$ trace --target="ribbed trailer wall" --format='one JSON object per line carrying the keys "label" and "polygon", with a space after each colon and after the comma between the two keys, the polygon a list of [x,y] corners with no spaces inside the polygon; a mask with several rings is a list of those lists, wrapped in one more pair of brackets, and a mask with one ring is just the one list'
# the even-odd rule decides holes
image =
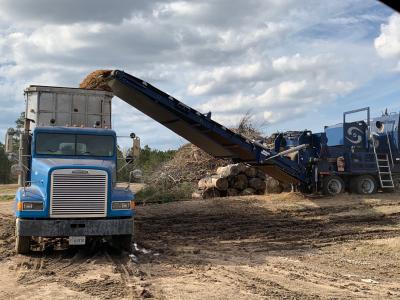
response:
{"label": "ribbed trailer wall", "polygon": [[104,91],[96,90],[73,88],[62,87],[42,86],[32,85],[25,90],[26,104],[25,114],[27,119],[31,121],[29,124],[29,130],[33,130],[35,127],[52,126],[67,126],[107,128],[111,128],[111,105],[112,93]]}

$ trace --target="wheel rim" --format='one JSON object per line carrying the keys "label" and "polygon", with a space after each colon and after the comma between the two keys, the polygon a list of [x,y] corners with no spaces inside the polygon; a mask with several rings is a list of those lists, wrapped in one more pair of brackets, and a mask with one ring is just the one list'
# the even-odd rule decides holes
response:
{"label": "wheel rim", "polygon": [[327,187],[328,192],[333,195],[338,194],[342,191],[342,184],[340,180],[334,178],[334,179],[329,180]]}
{"label": "wheel rim", "polygon": [[374,181],[370,178],[366,178],[361,181],[360,185],[362,193],[366,194],[370,194],[373,193],[375,186],[375,185]]}

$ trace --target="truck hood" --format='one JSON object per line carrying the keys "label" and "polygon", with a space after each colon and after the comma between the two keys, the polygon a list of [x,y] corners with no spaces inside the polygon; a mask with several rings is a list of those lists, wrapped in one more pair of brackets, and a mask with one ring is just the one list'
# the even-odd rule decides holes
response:
{"label": "truck hood", "polygon": [[107,170],[111,176],[113,186],[116,181],[116,166],[114,161],[109,160],[95,159],[91,159],[59,158],[32,158],[32,170],[34,170],[31,175],[32,181],[35,182],[47,180],[49,170],[55,168],[85,168],[86,166],[90,168],[102,168]]}
{"label": "truck hood", "polygon": [[49,169],[55,167],[63,167],[61,166],[71,167],[78,166],[76,167],[88,166],[97,167],[95,166],[106,168],[112,170],[114,166],[114,165],[113,161],[108,160],[92,159],[75,159],[55,158],[35,158],[35,159],[38,163],[48,167]]}

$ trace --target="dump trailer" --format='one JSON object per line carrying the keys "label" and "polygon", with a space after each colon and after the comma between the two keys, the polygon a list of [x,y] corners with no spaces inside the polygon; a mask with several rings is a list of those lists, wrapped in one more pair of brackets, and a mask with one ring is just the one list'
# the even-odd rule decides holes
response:
{"label": "dump trailer", "polygon": [[[126,102],[205,151],[215,157],[245,163],[256,166],[281,182],[293,184],[302,192],[322,192],[326,194],[335,195],[347,190],[363,194],[370,194],[379,190],[391,190],[398,189],[400,180],[399,114],[388,115],[370,120],[369,107],[343,113],[343,122],[334,133],[333,127],[326,127],[323,133],[313,133],[309,130],[297,131],[276,135],[272,145],[259,141],[251,140],[227,128],[211,119],[211,113],[203,114],[153,86],[145,81],[119,70],[114,70],[107,79],[114,94]],[[348,122],[349,115],[366,111],[367,117],[359,121]],[[338,144],[335,139],[339,132],[342,141]]]}
{"label": "dump trailer", "polygon": [[[26,104],[24,127],[20,135],[20,142],[18,162],[13,168],[18,173],[20,186],[16,194],[16,253],[29,253],[32,240],[39,237],[67,237],[71,245],[85,244],[87,238],[98,237],[109,237],[115,245],[129,248],[133,229],[133,193],[128,189],[116,187],[117,145],[115,132],[111,128],[111,103],[112,93],[102,91],[60,87],[30,86],[25,90]],[[10,141],[11,129],[5,141]],[[9,153],[12,148],[8,142]]]}

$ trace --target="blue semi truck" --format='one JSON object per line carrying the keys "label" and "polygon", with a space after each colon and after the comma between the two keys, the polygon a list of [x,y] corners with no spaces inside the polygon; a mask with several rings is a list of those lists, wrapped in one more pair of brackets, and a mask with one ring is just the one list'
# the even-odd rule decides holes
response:
{"label": "blue semi truck", "polygon": [[[116,133],[111,128],[111,103],[112,93],[102,91],[55,87],[31,86],[25,90],[26,105],[24,130],[20,133],[19,162],[14,168],[19,174],[20,187],[16,194],[16,253],[28,253],[33,239],[39,237],[68,237],[70,245],[84,245],[88,237],[108,237],[119,247],[130,248],[133,231],[134,196],[130,189],[116,187],[117,150]],[[11,139],[6,136],[6,141]]]}

